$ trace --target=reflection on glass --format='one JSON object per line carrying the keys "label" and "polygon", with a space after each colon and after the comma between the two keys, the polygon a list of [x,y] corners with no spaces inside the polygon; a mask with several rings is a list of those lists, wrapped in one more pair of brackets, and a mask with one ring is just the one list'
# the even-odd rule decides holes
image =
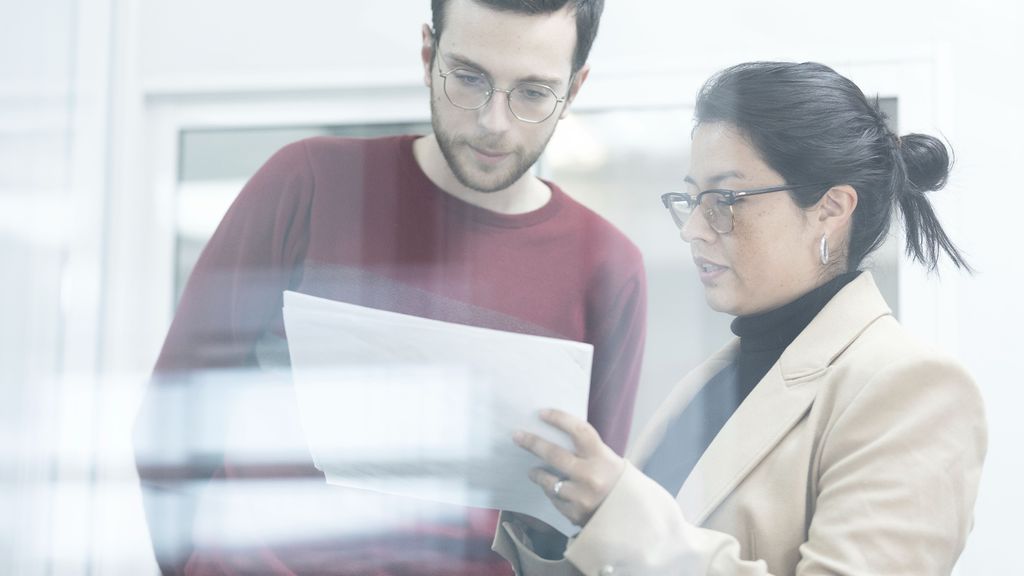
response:
{"label": "reflection on glass", "polygon": [[[289,372],[273,370],[209,370],[153,380],[136,424],[136,458],[155,551],[163,566],[180,566],[190,559],[198,564],[234,563],[233,555],[273,549],[275,554],[295,561],[292,566],[316,566],[315,555],[303,561],[302,556],[322,545],[331,549],[333,558],[358,562],[365,539],[375,537],[378,544],[405,539],[411,542],[431,537],[413,530],[421,522],[456,532],[463,530],[463,512],[460,507],[325,484],[323,473],[315,468]],[[466,487],[458,474],[422,474],[428,460],[441,469],[456,469],[480,448],[471,441],[479,436],[461,433],[470,423],[468,406],[439,405],[450,395],[431,395],[438,390],[428,382],[405,380],[401,389],[379,386],[380,382],[348,378],[335,383],[361,401],[332,407],[338,418],[359,436],[338,439],[335,448],[342,449],[352,470],[373,469],[382,481],[406,487],[417,482],[439,492],[465,491]],[[384,429],[376,423],[382,413],[406,409],[399,428]],[[447,439],[456,433],[459,442],[444,442],[438,428],[448,430]],[[422,451],[408,451],[421,438]],[[410,559],[392,558],[397,564]]]}

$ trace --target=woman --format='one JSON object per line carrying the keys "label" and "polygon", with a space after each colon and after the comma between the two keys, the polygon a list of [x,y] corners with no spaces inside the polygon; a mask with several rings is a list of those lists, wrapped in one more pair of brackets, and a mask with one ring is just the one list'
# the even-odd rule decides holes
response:
{"label": "woman", "polygon": [[954,362],[918,344],[894,319],[862,262],[885,239],[895,206],[903,217],[908,254],[933,269],[942,251],[960,268],[970,269],[937,220],[925,193],[943,187],[950,166],[946,148],[938,139],[918,133],[897,137],[887,129],[883,116],[853,83],[819,63],[747,63],[724,70],[706,82],[698,97],[687,191],[662,197],[691,250],[710,307],[737,316],[731,327],[738,337],[675,386],[625,460],[606,447],[588,424],[556,411],[541,417],[573,438],[575,451],[567,451],[534,435],[518,433],[515,441],[545,462],[530,477],[581,531],[567,543],[536,520],[505,513],[493,546],[522,574],[885,574],[950,574],[969,532],[986,441],[982,401],[970,377]]}

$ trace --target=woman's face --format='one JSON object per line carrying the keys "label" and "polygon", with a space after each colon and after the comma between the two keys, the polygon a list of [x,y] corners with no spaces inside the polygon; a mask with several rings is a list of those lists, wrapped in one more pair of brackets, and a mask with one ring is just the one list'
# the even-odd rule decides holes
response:
{"label": "woman's face", "polygon": [[[739,316],[761,313],[788,303],[825,281],[819,248],[822,232],[812,213],[799,207],[786,190],[753,196],[738,201],[733,205],[734,225],[731,233],[719,233],[711,228],[701,209],[694,210],[681,230],[681,236],[689,245],[710,306],[715,310]],[[694,132],[687,192],[693,195],[708,189],[750,190],[787,184],[782,177],[765,163],[744,135],[735,127],[726,123],[701,124]]]}

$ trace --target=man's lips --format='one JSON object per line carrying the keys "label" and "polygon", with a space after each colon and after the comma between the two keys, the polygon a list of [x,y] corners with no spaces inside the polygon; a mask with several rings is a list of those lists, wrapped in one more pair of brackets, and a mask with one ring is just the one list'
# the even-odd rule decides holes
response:
{"label": "man's lips", "polygon": [[470,145],[471,150],[479,157],[484,160],[491,161],[498,161],[507,157],[509,153],[500,151],[481,149]]}

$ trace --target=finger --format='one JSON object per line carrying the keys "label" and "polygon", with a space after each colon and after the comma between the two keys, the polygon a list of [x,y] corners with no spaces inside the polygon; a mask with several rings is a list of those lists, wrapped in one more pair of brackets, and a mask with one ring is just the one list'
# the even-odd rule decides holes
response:
{"label": "finger", "polygon": [[582,526],[582,514],[578,506],[571,501],[555,498],[550,500],[557,510],[573,524],[577,526]]}
{"label": "finger", "polygon": [[558,409],[549,409],[541,412],[541,419],[545,422],[564,432],[569,435],[579,454],[583,455],[595,453],[603,443],[595,428],[586,421]]}
{"label": "finger", "polygon": [[[529,479],[542,488],[548,497],[554,499],[559,498],[564,500],[568,486],[568,480],[560,477],[542,468],[534,468],[529,471]],[[562,486],[557,494],[555,492],[555,487],[560,480],[562,482]]]}
{"label": "finger", "polygon": [[562,472],[567,476],[572,472],[578,459],[576,455],[553,443],[549,442],[538,436],[525,432],[517,432],[514,437],[516,444],[532,453],[546,463]]}
{"label": "finger", "polygon": [[[583,515],[583,509],[573,499],[577,487],[572,485],[568,479],[562,479],[541,468],[533,468],[529,474],[531,481],[541,487],[546,495],[558,511],[575,525],[581,526]],[[560,479],[563,483],[557,495],[553,492],[556,484]]]}

